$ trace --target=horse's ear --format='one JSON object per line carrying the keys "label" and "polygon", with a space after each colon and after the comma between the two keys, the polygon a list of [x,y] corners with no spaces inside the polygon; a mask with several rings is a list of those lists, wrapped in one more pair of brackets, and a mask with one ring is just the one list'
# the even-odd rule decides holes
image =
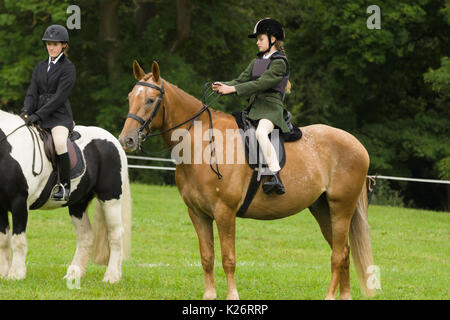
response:
{"label": "horse's ear", "polygon": [[160,71],[158,63],[155,61],[153,61],[152,65],[152,69],[153,81],[158,82],[160,77]]}
{"label": "horse's ear", "polygon": [[133,65],[133,72],[136,79],[138,80],[142,79],[145,75],[145,73],[144,71],[136,60],[134,60]]}

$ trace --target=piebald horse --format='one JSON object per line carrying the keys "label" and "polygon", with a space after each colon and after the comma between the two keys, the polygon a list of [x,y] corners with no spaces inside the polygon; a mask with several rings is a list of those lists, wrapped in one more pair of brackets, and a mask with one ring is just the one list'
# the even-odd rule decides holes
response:
{"label": "piebald horse", "polygon": [[[121,266],[130,249],[131,213],[127,160],[126,155],[117,139],[107,131],[97,127],[76,126],[74,130],[80,133],[81,137],[75,142],[83,153],[86,166],[84,173],[78,179],[72,180],[72,191],[68,202],[47,201],[40,209],[51,209],[67,206],[76,232],[77,244],[74,257],[64,278],[71,280],[84,277],[91,254],[95,263],[108,265],[103,280],[112,284],[121,280]],[[26,278],[26,257],[27,249],[26,230],[29,208],[40,196],[53,169],[51,163],[42,155],[43,143],[38,137],[36,128],[24,126],[24,122],[19,116],[0,110],[0,277],[13,280],[20,280]],[[92,229],[88,214],[88,207],[93,197],[97,198],[94,216],[95,223]],[[12,212],[12,235],[9,223],[8,212]],[[11,260],[11,248],[13,253]]]}
{"label": "piebald horse", "polygon": [[[339,299],[351,299],[349,265],[350,246],[362,291],[366,296],[374,296],[374,289],[370,284],[368,270],[373,263],[367,215],[368,207],[366,188],[366,177],[369,166],[368,152],[356,138],[345,131],[324,125],[313,125],[300,128],[304,136],[298,141],[285,144],[287,161],[280,174],[287,191],[284,195],[265,194],[260,187],[243,218],[268,220],[287,217],[308,208],[316,219],[325,238],[332,250],[331,259],[331,280],[325,299],[335,299],[339,285]],[[198,236],[202,265],[204,272],[204,299],[217,299],[214,283],[214,252],[213,221],[215,220],[219,234],[223,266],[227,280],[227,299],[239,299],[234,273],[236,264],[235,247],[235,227],[236,213],[244,200],[251,177],[252,171],[246,163],[227,163],[218,165],[222,178],[211,170],[211,163],[203,161],[196,163],[192,161],[177,164],[175,174],[176,184],[182,197],[188,208],[188,212]],[[200,153],[209,146],[208,135],[210,120],[208,112],[199,113],[203,106],[200,101],[162,78],[158,64],[153,61],[151,73],[146,73],[135,60],[133,66],[134,76],[138,81],[129,94],[129,112],[119,139],[125,151],[135,151],[140,145],[142,138],[159,129],[166,147],[173,148],[179,143],[179,132],[174,140],[171,135],[174,127],[187,133],[181,140],[188,145],[187,151],[192,159],[198,156],[199,149],[195,149],[195,145],[201,144]],[[224,136],[227,129],[238,130],[234,117],[221,111],[210,110],[214,132],[220,132]],[[241,140],[230,150],[225,147],[225,142],[217,139],[215,143],[216,150],[223,150],[223,159],[228,151],[238,155],[244,153]],[[201,123],[201,141],[187,140],[187,134],[194,131],[192,124],[193,118]],[[205,152],[201,158],[207,158],[209,153]]]}

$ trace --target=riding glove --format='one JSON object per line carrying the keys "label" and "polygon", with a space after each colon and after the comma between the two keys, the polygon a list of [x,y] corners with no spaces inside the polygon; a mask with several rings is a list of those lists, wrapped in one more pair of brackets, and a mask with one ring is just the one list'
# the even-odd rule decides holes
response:
{"label": "riding glove", "polygon": [[22,118],[24,119],[26,125],[28,126],[35,123],[40,120],[40,118],[39,116],[35,114],[30,115],[24,114],[23,117],[21,113]]}

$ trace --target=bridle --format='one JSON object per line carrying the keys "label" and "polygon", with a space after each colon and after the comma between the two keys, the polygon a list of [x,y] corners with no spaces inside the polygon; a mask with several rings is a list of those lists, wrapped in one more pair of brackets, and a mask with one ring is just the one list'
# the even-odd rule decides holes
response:
{"label": "bridle", "polygon": [[[139,122],[141,126],[138,130],[138,140],[139,150],[143,152],[141,142],[143,142],[149,137],[158,136],[171,131],[191,121],[192,122],[187,129],[186,134],[191,129],[194,124],[194,121],[205,111],[207,111],[209,116],[209,123],[210,127],[209,134],[211,146],[210,167],[220,180],[223,177],[219,171],[217,160],[217,155],[215,151],[215,140],[212,132],[213,127],[211,111],[206,103],[206,99],[210,97],[212,93],[206,98],[206,90],[210,83],[205,83],[203,91],[202,102],[202,107],[200,111],[193,116],[179,124],[158,133],[152,133],[149,126],[155,117],[162,104],[163,107],[163,118],[162,125],[165,121],[165,107],[163,98],[165,93],[164,86],[164,80],[162,79],[161,87],[159,87],[150,83],[140,81],[135,84],[148,87],[161,91],[157,103],[149,118],[146,120],[133,113],[128,113],[127,118],[131,118]],[[213,153],[214,153],[216,160],[216,170],[212,166],[212,161],[211,161]],[[210,104],[220,96],[220,93],[214,100],[209,103]],[[144,128],[147,133],[144,133]],[[169,147],[166,151],[171,149]]]}
{"label": "bridle", "polygon": [[[165,121],[165,108],[163,98],[165,93],[164,86],[164,80],[162,80],[162,85],[159,87],[150,83],[140,81],[135,84],[138,85],[149,87],[160,91],[160,95],[153,111],[149,118],[150,119],[145,120],[137,115],[136,114],[128,113],[127,118],[131,118],[139,122],[142,126],[138,129],[139,141],[139,145],[141,140],[144,141],[147,137],[152,135],[149,126],[152,121],[155,117],[162,103],[163,107],[163,124]],[[144,136],[143,131],[144,129],[148,131]]]}

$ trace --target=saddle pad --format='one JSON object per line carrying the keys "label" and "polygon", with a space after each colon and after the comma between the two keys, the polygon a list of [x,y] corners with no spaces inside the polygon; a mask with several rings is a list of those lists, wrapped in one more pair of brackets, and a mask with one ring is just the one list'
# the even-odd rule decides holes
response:
{"label": "saddle pad", "polygon": [[[81,150],[77,144],[73,142],[71,145],[70,149],[74,152],[74,156],[72,157],[71,155],[71,162],[70,179],[72,180],[77,178],[83,174],[86,168],[86,165],[84,155],[81,151]],[[72,159],[77,159],[73,162]],[[71,164],[74,163],[74,165]]]}
{"label": "saddle pad", "polygon": [[[50,175],[45,186],[37,200],[30,206],[31,211],[40,208],[49,201],[53,187],[57,184],[57,169],[54,169]],[[77,160],[75,165],[70,171],[70,178],[72,182],[76,179],[81,177],[86,171],[86,163],[84,155],[79,147],[76,143],[72,143],[73,147],[73,151],[76,155]]]}

